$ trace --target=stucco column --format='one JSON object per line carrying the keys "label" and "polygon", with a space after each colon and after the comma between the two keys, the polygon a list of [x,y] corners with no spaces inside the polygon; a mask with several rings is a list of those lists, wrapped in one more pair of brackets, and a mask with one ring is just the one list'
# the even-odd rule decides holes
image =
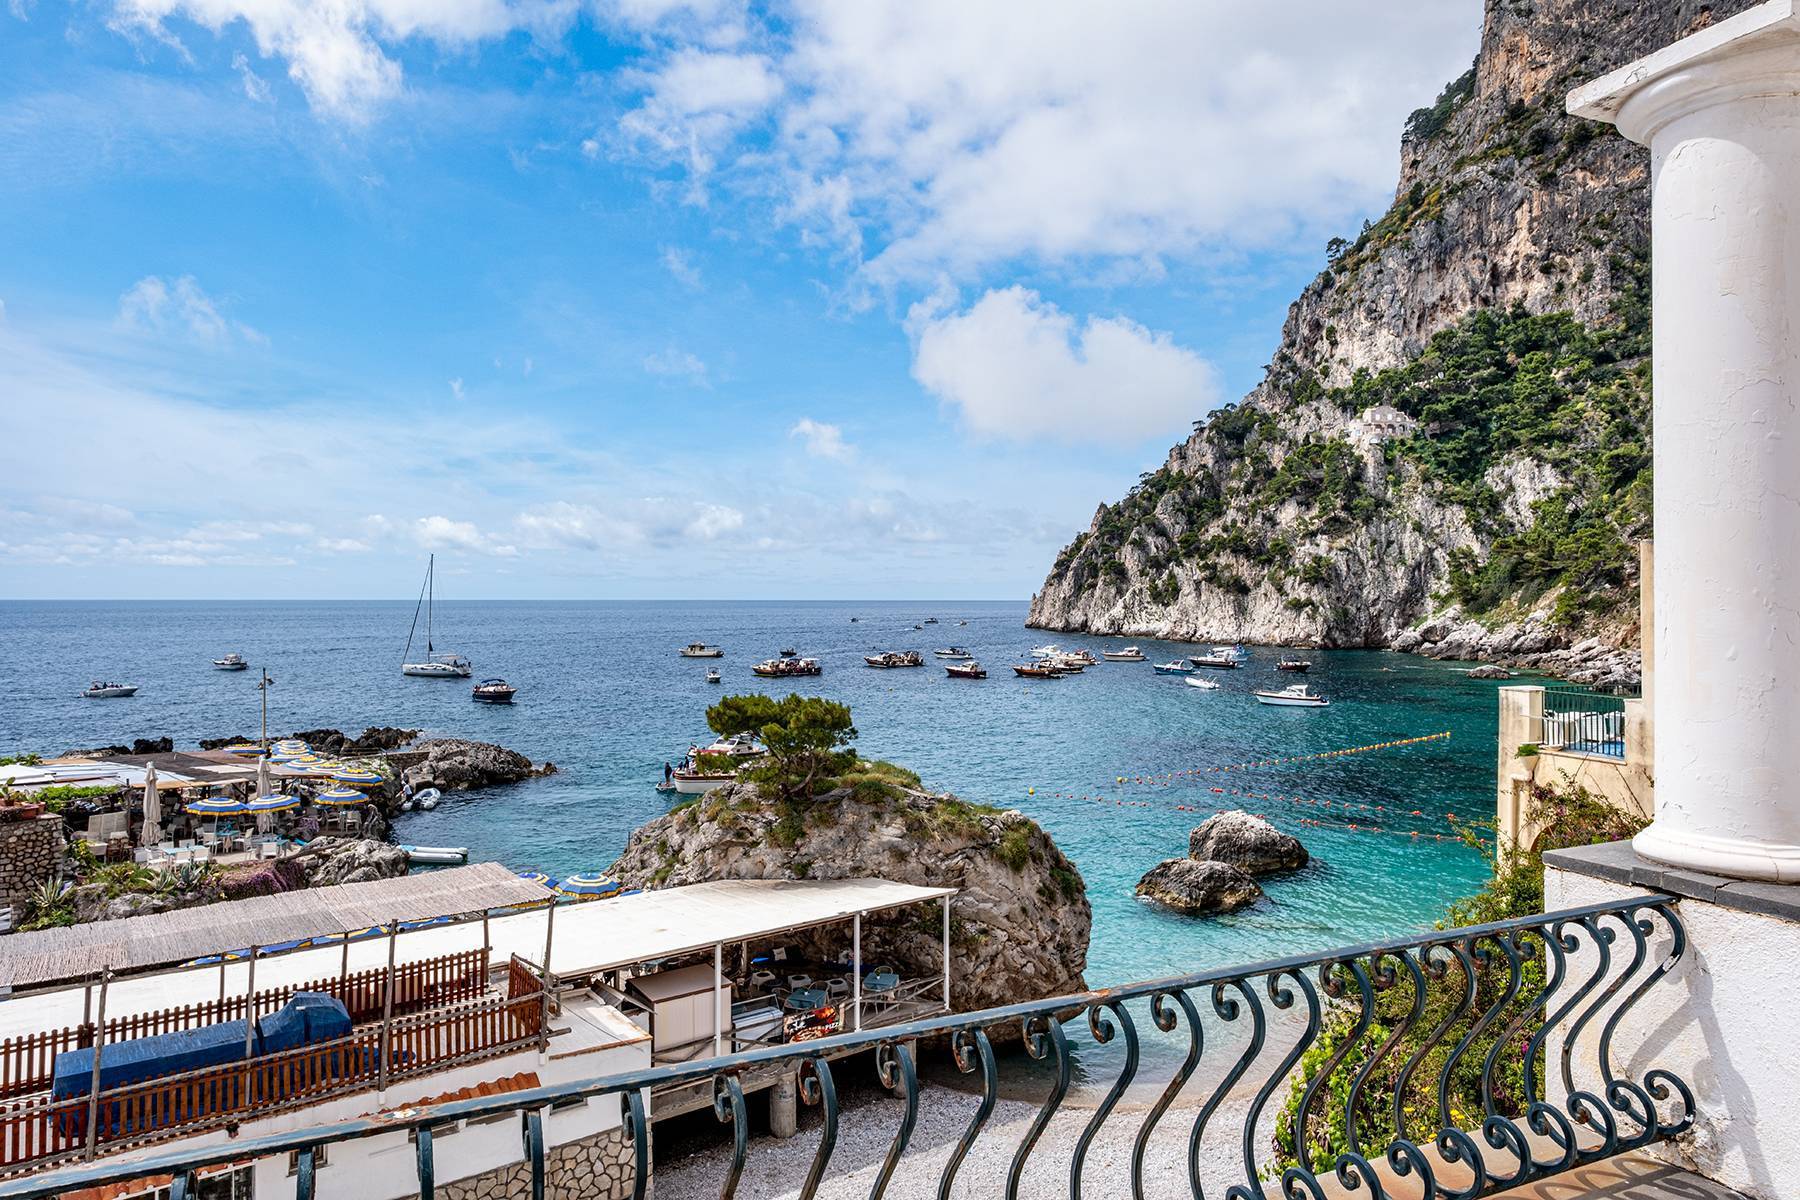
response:
{"label": "stucco column", "polygon": [[1793,0],[1770,0],[1574,91],[1569,111],[1611,123],[1652,154],[1655,518],[1657,551],[1653,600],[1656,819],[1634,842],[1639,854],[1664,862],[1740,878],[1800,881],[1800,362],[1800,23]]}

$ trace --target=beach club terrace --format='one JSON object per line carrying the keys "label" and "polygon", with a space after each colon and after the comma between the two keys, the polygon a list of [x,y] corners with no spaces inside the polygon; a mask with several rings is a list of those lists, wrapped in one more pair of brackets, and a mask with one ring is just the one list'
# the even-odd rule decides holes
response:
{"label": "beach club terrace", "polygon": [[[322,1123],[377,1119],[382,1112],[559,1084],[891,1024],[946,1011],[951,984],[948,965],[920,980],[861,960],[864,916],[922,903],[939,911],[947,952],[953,891],[874,880],[717,882],[573,902],[496,864],[479,865],[8,936],[0,966],[0,1148],[0,1180],[79,1162],[236,1142]],[[619,1095],[554,1105],[535,1129],[542,1153],[578,1161],[592,1197],[630,1194],[634,1165]],[[343,1146],[312,1168],[340,1194],[376,1199],[418,1194],[408,1130]],[[485,1120],[434,1129],[438,1178],[455,1181],[522,1170],[518,1120]],[[294,1164],[283,1158],[224,1162],[208,1191],[231,1196],[288,1194]],[[713,1104],[712,1086],[648,1088],[635,1097],[653,1120]],[[741,1077],[744,1090],[776,1086],[792,1073],[779,1065]],[[108,1200],[166,1187],[152,1172],[134,1188],[107,1190]],[[835,947],[806,957],[787,943]]]}

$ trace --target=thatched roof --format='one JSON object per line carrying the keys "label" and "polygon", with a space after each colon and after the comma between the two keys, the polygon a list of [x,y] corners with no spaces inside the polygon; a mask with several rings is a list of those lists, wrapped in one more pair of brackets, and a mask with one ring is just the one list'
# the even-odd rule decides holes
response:
{"label": "thatched roof", "polygon": [[13,934],[0,939],[0,986],[23,988],[94,977],[107,967],[118,973],[146,970],[223,952],[351,932],[396,921],[422,920],[546,900],[552,893],[497,863],[479,864],[367,882],[327,886],[115,920]]}

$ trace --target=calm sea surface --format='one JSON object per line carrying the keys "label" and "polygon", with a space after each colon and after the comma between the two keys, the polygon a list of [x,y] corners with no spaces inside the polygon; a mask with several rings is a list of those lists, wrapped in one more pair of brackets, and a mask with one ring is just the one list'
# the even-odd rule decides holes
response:
{"label": "calm sea surface", "polygon": [[[653,787],[663,763],[706,738],[705,707],[721,693],[763,689],[748,667],[788,646],[823,659],[826,674],[794,685],[852,705],[863,753],[912,766],[929,785],[977,801],[1020,808],[1041,822],[1084,874],[1095,915],[1089,981],[1104,985],[1405,933],[1429,923],[1448,901],[1476,888],[1486,872],[1477,852],[1428,835],[1449,833],[1446,814],[1483,819],[1493,815],[1495,687],[1428,660],[1373,652],[1315,653],[1310,683],[1334,702],[1324,711],[1260,707],[1247,692],[1290,680],[1272,671],[1279,651],[1252,647],[1249,669],[1216,674],[1224,689],[1205,693],[1141,664],[1101,664],[1080,677],[1044,683],[1016,679],[1006,665],[1053,636],[1025,629],[1019,603],[627,603],[439,602],[438,645],[470,656],[478,677],[502,675],[522,690],[511,708],[472,704],[467,683],[404,678],[398,669],[412,613],[411,602],[0,602],[0,754],[62,750],[167,734],[188,747],[201,737],[257,733],[256,666],[272,672],[270,732],[383,724],[492,741],[558,764],[559,774],[501,790],[450,795],[435,812],[400,817],[401,841],[470,846],[472,856],[557,874],[608,866],[632,829],[667,809]],[[1206,811],[1241,805],[1304,839],[1318,864],[1297,876],[1267,881],[1268,902],[1227,918],[1185,919],[1136,901],[1131,888],[1150,865],[1185,852],[1187,833]],[[1165,787],[1116,780],[1320,752],[1446,731],[1452,738],[1403,749],[1177,779]],[[927,652],[952,642],[972,649],[991,671],[984,682],[949,680]],[[675,649],[696,638],[725,646],[723,688],[704,683],[708,661],[679,659]],[[880,671],[863,667],[862,654],[889,648],[927,651],[925,669]],[[131,700],[88,701],[77,694],[94,677],[141,684]],[[209,660],[230,650],[246,655],[251,672],[217,672]],[[1194,646],[1139,642],[1154,662],[1196,651]],[[1118,647],[1118,639],[1055,637],[1063,646]],[[1301,824],[1307,818],[1383,828],[1388,833]],[[1213,787],[1244,789],[1268,800],[1216,794]]]}

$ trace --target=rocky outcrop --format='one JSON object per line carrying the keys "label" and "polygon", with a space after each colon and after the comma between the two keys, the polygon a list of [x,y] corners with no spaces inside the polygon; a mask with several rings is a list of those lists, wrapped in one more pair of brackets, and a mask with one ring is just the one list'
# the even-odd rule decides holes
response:
{"label": "rocky outcrop", "polygon": [[359,839],[322,837],[314,839],[294,860],[303,868],[306,887],[361,882],[404,875],[408,869],[408,859],[405,851],[398,846],[367,838]]}
{"label": "rocky outcrop", "polygon": [[423,755],[403,768],[401,779],[416,791],[428,787],[444,790],[470,790],[511,783],[556,771],[552,763],[537,767],[524,755],[497,745],[463,739],[447,738],[427,741],[414,748],[414,754]]}
{"label": "rocky outcrop", "polygon": [[1142,877],[1135,889],[1139,896],[1188,915],[1210,915],[1235,911],[1252,904],[1263,896],[1262,890],[1250,875],[1229,863],[1179,858],[1161,862]]}
{"label": "rocky outcrop", "polygon": [[[1022,814],[898,787],[839,788],[798,807],[765,802],[751,784],[730,784],[635,830],[613,872],[627,887],[656,888],[722,879],[804,879],[870,877],[961,889],[953,903],[952,970],[957,1008],[972,1009],[1083,990],[1091,913],[1081,875],[1038,824]],[[935,915],[908,909],[864,920],[864,961],[892,962],[905,977],[929,977],[941,969],[941,931]],[[824,930],[819,952],[836,957],[845,949],[843,929]],[[807,944],[798,937],[782,939],[786,945]]]}
{"label": "rocky outcrop", "polygon": [[1252,877],[1299,869],[1309,862],[1309,853],[1298,839],[1277,829],[1265,820],[1240,810],[1214,814],[1190,833],[1189,858],[1201,862],[1218,862],[1232,866]]}
{"label": "rocky outcrop", "polygon": [[[367,727],[361,735],[352,737],[339,730],[328,728],[298,731],[289,734],[273,735],[271,739],[293,738],[305,741],[314,752],[334,757],[355,758],[382,754],[409,744],[418,736],[420,730],[391,727]],[[256,737],[235,736],[200,739],[199,744],[202,749],[218,749],[230,745],[257,741]]]}
{"label": "rocky outcrop", "polygon": [[139,738],[129,745],[121,744],[85,749],[65,750],[62,757],[101,758],[130,755],[147,755],[173,752],[174,746],[173,739],[166,737],[149,739]]}
{"label": "rocky outcrop", "polygon": [[[1563,112],[1566,90],[1755,2],[1643,3],[1638,0],[1488,0],[1480,50],[1472,69],[1406,124],[1394,204],[1382,218],[1328,248],[1328,265],[1292,305],[1263,381],[1240,404],[1212,413],[1120,502],[1100,506],[1089,528],[1063,550],[1032,602],[1028,624],[1049,629],[1201,641],[1409,649],[1432,646],[1441,657],[1480,658],[1602,682],[1636,679],[1633,540],[1649,535],[1647,303],[1648,154],[1611,131]],[[1416,421],[1417,437],[1382,444],[1358,423],[1364,405],[1394,403]],[[1476,628],[1436,638],[1407,636],[1465,596],[1481,604],[1458,619]],[[1385,387],[1380,374],[1421,365],[1419,377]],[[1522,403],[1505,421],[1475,429],[1496,406]],[[1453,340],[1447,358],[1432,347],[1440,334]],[[1601,663],[1586,642],[1617,652]]]}

